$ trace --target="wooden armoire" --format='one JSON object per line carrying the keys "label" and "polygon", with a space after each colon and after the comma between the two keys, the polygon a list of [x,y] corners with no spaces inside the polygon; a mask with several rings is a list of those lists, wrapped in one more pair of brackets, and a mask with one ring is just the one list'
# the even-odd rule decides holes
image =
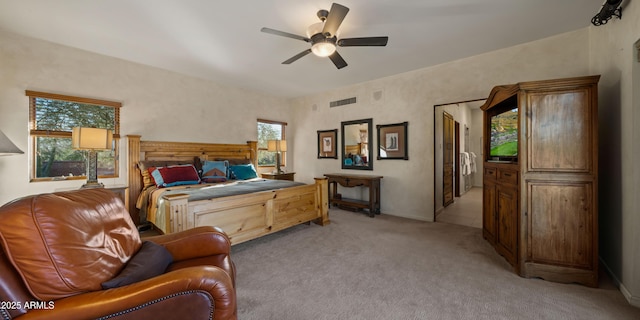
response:
{"label": "wooden armoire", "polygon": [[[483,163],[483,236],[514,268],[515,272],[524,277],[537,277],[556,282],[579,283],[594,287],[598,285],[598,179],[597,87],[599,75],[573,78],[526,82],[494,87],[482,109],[484,114],[483,131],[484,136]],[[517,131],[510,137],[498,137],[498,130],[506,130],[500,125],[496,125],[496,116],[507,112],[516,113],[510,127]],[[512,149],[515,154],[501,155],[496,146],[498,142],[508,140],[518,145]]]}

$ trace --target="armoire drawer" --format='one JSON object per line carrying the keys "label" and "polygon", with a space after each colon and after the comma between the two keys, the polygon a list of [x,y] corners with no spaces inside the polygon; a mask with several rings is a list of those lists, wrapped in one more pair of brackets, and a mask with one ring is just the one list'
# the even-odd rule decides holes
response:
{"label": "armoire drawer", "polygon": [[493,180],[497,179],[497,168],[484,168],[484,177],[487,179],[493,179]]}
{"label": "armoire drawer", "polygon": [[510,170],[498,169],[498,180],[499,182],[508,184],[517,185],[518,181],[518,172],[516,171]]}

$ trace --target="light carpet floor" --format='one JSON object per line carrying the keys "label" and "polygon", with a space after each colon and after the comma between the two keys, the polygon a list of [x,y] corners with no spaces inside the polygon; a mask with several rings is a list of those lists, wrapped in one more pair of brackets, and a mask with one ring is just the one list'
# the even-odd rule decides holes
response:
{"label": "light carpet floor", "polygon": [[602,284],[600,288],[591,288],[575,284],[561,284],[535,279],[527,279],[517,276],[501,256],[482,238],[481,229],[444,223],[421,222],[382,214],[372,219],[361,213],[330,209],[331,224],[323,227],[314,224],[302,225],[232,247],[232,258],[237,266],[237,289],[238,315],[240,320],[290,319],[294,320],[319,319],[556,319],[640,319],[640,310],[628,304],[620,292],[608,283]]}

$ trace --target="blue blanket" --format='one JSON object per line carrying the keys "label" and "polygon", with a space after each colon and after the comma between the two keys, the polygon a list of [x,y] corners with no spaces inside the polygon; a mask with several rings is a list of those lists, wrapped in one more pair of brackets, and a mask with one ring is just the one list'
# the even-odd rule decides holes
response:
{"label": "blue blanket", "polygon": [[252,180],[238,181],[226,184],[217,184],[203,187],[169,190],[163,193],[163,195],[178,194],[189,194],[189,201],[193,201],[210,199],[229,196],[252,193],[257,192],[304,185],[303,183],[284,180],[256,179],[258,180]]}

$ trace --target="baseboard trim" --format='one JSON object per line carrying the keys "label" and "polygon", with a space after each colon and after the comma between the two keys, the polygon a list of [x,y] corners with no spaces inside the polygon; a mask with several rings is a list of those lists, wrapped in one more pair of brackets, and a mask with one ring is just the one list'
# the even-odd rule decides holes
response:
{"label": "baseboard trim", "polygon": [[443,207],[441,207],[437,209],[434,213],[434,217],[436,217],[441,213],[443,212],[445,208]]}
{"label": "baseboard trim", "polygon": [[433,220],[428,220],[430,219],[423,217],[425,216],[420,216],[412,215],[408,214],[406,215],[402,213],[390,213],[384,212],[381,214],[385,214],[397,217],[415,220],[429,222],[433,222]]}
{"label": "baseboard trim", "polygon": [[640,308],[640,297],[634,295],[630,293],[624,285],[625,284],[620,284],[619,289],[620,287],[620,290],[623,295],[631,305],[636,307]]}
{"label": "baseboard trim", "polygon": [[621,283],[614,273],[611,270],[604,260],[603,261],[601,257],[599,257],[599,261],[601,266],[604,267],[605,270],[611,279],[614,283],[615,286],[619,288],[621,287]]}
{"label": "baseboard trim", "polygon": [[600,258],[599,260],[602,267],[603,266],[607,273],[614,283],[614,285],[618,287],[620,291],[623,295],[630,305],[640,308],[640,297],[633,295],[624,285],[611,270],[607,264]]}

